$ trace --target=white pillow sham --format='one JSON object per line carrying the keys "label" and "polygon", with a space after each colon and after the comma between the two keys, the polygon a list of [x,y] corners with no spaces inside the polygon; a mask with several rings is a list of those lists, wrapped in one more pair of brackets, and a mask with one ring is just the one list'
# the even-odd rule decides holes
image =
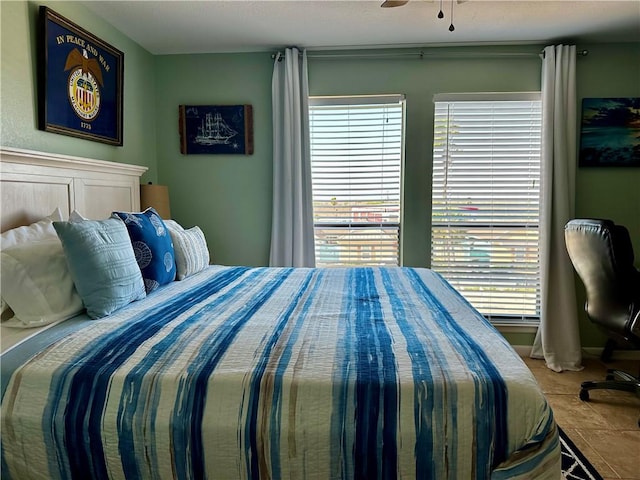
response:
{"label": "white pillow sham", "polygon": [[[52,223],[52,221],[62,221],[62,214],[59,208],[56,208],[50,215],[40,220],[29,225],[19,227],[6,231],[0,235],[0,251],[26,242],[39,241],[48,238],[58,238]],[[0,300],[0,315],[8,310],[8,305],[4,298],[4,294]]]}
{"label": "white pillow sham", "polygon": [[4,322],[4,325],[26,328],[41,326],[69,318],[81,312],[84,308],[82,301],[75,288],[67,263],[61,242],[57,237],[18,245],[2,250],[0,258],[2,297],[6,303],[14,312],[14,317]]}
{"label": "white pillow sham", "polygon": [[39,241],[48,238],[57,238],[56,232],[52,224],[53,221],[62,221],[62,215],[60,209],[56,208],[50,215],[37,222],[31,224],[27,226],[23,226],[12,229],[5,232],[0,235],[0,249],[12,248],[15,245],[27,242]]}

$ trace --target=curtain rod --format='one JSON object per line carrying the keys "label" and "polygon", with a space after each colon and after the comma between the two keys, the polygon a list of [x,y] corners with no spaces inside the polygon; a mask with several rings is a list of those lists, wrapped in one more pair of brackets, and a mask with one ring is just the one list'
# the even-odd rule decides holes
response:
{"label": "curtain rod", "polygon": [[[418,52],[371,53],[373,54],[359,53],[342,53],[338,52],[332,53],[317,53],[307,52],[307,58],[314,59],[327,59],[331,58],[342,59],[375,59],[388,58],[417,57],[421,59],[426,57],[433,58],[518,58],[537,57],[544,55],[544,51],[539,53],[529,52],[488,52],[484,53],[468,52],[433,53],[420,51]],[[278,52],[271,55],[272,59],[282,60],[283,56],[282,52]],[[577,56],[588,56],[588,50],[581,50],[577,52]]]}

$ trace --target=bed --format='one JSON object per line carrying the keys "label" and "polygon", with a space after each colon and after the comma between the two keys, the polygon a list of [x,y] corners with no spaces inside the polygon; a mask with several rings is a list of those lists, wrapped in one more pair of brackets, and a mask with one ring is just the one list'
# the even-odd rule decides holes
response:
{"label": "bed", "polygon": [[[6,348],[2,355],[2,478],[303,478],[400,478],[407,479],[560,478],[560,446],[552,412],[530,371],[501,335],[436,272],[419,268],[363,268],[313,269],[208,265],[187,277],[166,284],[96,321],[84,314],[38,329]],[[137,209],[134,184],[113,179],[134,193],[128,206],[97,202],[113,209]],[[54,205],[48,204],[32,215],[44,215]],[[28,167],[18,174],[30,185]],[[108,212],[93,211],[92,218],[99,218]],[[3,154],[3,178],[9,163]],[[124,177],[140,175],[125,168]],[[3,192],[3,217],[13,215],[6,210]],[[67,206],[66,217],[79,205]]]}

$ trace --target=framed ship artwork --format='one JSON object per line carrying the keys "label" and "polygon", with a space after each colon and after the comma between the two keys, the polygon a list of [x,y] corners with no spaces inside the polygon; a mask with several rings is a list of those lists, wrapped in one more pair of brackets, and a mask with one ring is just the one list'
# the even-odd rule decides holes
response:
{"label": "framed ship artwork", "polygon": [[38,71],[39,105],[39,128],[45,131],[72,136],[118,146],[123,146],[123,70],[124,54],[66,18],[46,7],[40,6],[40,30],[42,47],[39,51]]}
{"label": "framed ship artwork", "polygon": [[254,150],[253,137],[253,117],[251,105],[179,105],[179,112],[180,150],[182,154],[231,154],[252,155]]}

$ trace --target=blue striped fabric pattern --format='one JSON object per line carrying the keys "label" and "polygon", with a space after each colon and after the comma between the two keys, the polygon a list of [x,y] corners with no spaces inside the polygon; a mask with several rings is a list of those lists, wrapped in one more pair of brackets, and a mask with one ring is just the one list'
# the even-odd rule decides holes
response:
{"label": "blue striped fabric pattern", "polygon": [[225,267],[213,265],[199,274],[166,286],[144,299],[51,344],[13,372],[2,399],[2,478],[86,478],[275,479],[286,478],[387,479],[560,478],[560,449],[551,410],[530,371],[499,333],[437,274],[427,269],[395,268],[315,269]]}

